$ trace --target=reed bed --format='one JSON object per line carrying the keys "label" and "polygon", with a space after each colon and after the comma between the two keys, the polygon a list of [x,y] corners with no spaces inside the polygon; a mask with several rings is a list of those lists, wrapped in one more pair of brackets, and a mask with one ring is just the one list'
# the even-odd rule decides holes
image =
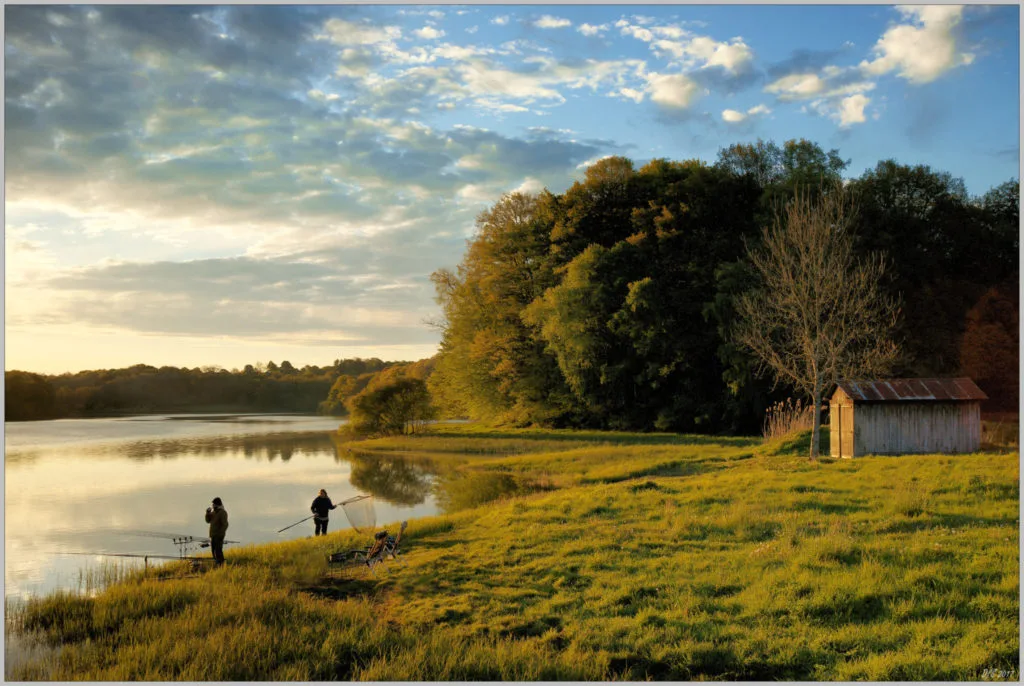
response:
{"label": "reed bed", "polygon": [[[59,594],[31,602],[21,611],[19,629],[61,650],[21,664],[8,676],[19,679],[151,680],[428,680],[947,680],[1016,679],[1019,673],[1019,475],[1017,455],[1003,452],[808,462],[804,452],[753,447],[749,439],[715,441],[584,439],[565,450],[549,451],[547,431],[525,440],[527,433],[464,428],[458,440],[535,442],[535,451],[497,457],[486,444],[464,452],[458,468],[470,475],[501,474],[547,487],[495,493],[495,500],[448,515],[410,521],[404,561],[387,563],[379,572],[329,569],[325,554],[366,543],[353,532],[231,551],[226,566],[189,579],[156,569],[94,595]],[[416,446],[454,439],[450,431],[415,438]]]}

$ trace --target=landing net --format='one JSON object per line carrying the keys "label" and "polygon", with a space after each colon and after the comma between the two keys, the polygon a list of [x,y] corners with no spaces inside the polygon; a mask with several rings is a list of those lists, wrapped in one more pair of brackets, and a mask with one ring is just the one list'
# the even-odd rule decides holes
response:
{"label": "landing net", "polygon": [[363,495],[344,501],[340,504],[351,526],[359,533],[367,533],[372,532],[376,525],[375,507],[372,496],[368,495]]}

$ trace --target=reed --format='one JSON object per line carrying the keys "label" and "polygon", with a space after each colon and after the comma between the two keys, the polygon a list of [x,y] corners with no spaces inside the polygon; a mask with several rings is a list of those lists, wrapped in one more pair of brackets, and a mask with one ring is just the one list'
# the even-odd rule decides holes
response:
{"label": "reed", "polygon": [[813,428],[813,407],[809,404],[804,404],[802,400],[790,398],[771,405],[766,411],[766,415],[762,427],[762,437],[767,441],[777,440],[797,432],[809,430]]}

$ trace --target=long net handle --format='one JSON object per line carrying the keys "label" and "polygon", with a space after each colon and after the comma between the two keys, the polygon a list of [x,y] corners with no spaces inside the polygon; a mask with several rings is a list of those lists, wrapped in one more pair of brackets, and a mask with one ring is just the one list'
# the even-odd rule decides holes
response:
{"label": "long net handle", "polygon": [[313,518],[316,515],[311,515],[295,523],[285,527],[282,529],[277,531],[278,534],[282,532],[306,521]]}

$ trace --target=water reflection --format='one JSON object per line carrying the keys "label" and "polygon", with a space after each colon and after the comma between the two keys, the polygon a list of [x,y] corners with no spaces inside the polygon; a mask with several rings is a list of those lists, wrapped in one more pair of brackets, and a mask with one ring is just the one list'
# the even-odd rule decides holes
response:
{"label": "water reflection", "polygon": [[[165,541],[128,535],[133,530],[164,531],[202,536],[206,533],[205,509],[213,495],[223,499],[230,516],[229,538],[249,544],[311,536],[312,522],[278,534],[280,528],[308,514],[310,503],[320,488],[326,488],[336,502],[365,492],[374,495],[377,525],[439,514],[431,488],[433,476],[430,460],[358,459],[337,449],[328,431],[237,435],[161,435],[168,422],[135,422],[129,440],[75,443],[71,441],[36,444],[22,439],[10,450],[5,465],[5,593],[10,596],[45,593],[58,588],[74,588],[81,572],[101,563],[106,558],[68,555],[72,552],[174,554],[178,551]],[[349,528],[340,509],[331,520],[331,532]],[[153,436],[143,437],[138,430],[140,424],[153,424]],[[197,425],[197,433],[209,432],[209,425]],[[177,431],[193,422],[174,422]]]}
{"label": "water reflection", "polygon": [[[278,541],[313,535],[312,522],[278,533],[279,529],[306,515],[318,489],[325,488],[336,502],[362,493],[374,495],[377,525],[462,510],[539,488],[510,474],[466,470],[449,456],[440,460],[417,454],[378,454],[350,450],[314,419],[287,421],[296,431],[282,431],[282,424],[262,420],[254,424],[217,418],[207,423],[196,417],[193,421],[89,420],[38,422],[28,429],[17,427],[5,449],[5,593],[10,596],[46,593],[59,588],[73,588],[83,571],[103,563],[105,558],[69,555],[73,552],[173,554],[177,551],[165,541],[128,535],[132,530],[165,531],[204,536],[207,529],[203,515],[212,497],[222,497],[230,517],[229,538],[248,544]],[[349,528],[341,511],[331,518],[331,532]]]}
{"label": "water reflection", "polygon": [[411,455],[401,457],[351,453],[339,454],[340,459],[348,460],[351,465],[350,481],[356,487],[375,496],[397,504],[410,505],[421,503],[430,495],[434,476],[437,474],[437,467],[430,459]]}
{"label": "water reflection", "polygon": [[433,490],[437,504],[444,512],[453,512],[476,507],[508,497],[527,493],[539,490],[535,483],[524,481],[507,473],[450,471],[439,475],[433,486]]}

